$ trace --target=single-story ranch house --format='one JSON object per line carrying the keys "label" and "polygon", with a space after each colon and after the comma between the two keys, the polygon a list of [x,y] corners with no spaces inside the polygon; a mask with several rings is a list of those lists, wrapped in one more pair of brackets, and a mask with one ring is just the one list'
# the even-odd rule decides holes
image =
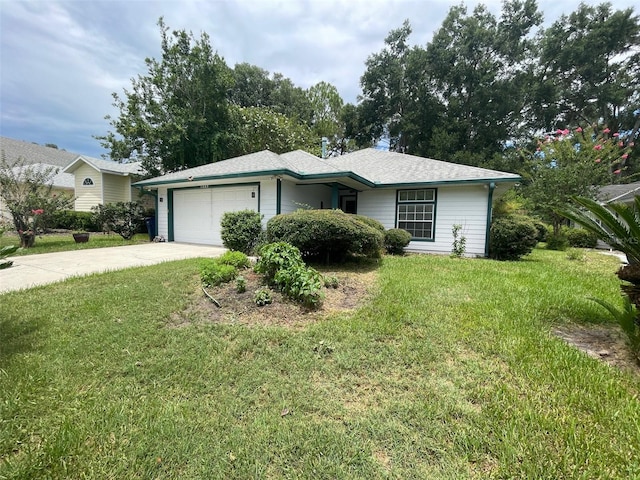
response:
{"label": "single-story ranch house", "polygon": [[251,209],[263,214],[265,222],[277,214],[292,212],[300,208],[337,209],[378,219],[386,228],[403,228],[413,235],[408,250],[450,254],[453,240],[452,227],[456,224],[462,225],[461,234],[466,236],[466,255],[486,256],[488,252],[488,236],[494,200],[521,179],[518,175],[374,149],[365,149],[342,156],[322,159],[300,150],[279,155],[267,150],[136,182],[135,186],[156,194],[157,233],[170,241],[222,245],[220,221],[224,212]]}

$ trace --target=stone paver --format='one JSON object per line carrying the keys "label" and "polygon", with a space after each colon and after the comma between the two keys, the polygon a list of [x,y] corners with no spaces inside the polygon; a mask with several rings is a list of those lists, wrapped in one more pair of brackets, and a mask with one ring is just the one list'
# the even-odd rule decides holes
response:
{"label": "stone paver", "polygon": [[199,257],[217,257],[227,250],[221,247],[201,245],[184,244],[172,242],[163,242],[117,247],[81,250],[64,252],[12,257],[14,263],[12,267],[0,271],[0,294],[5,292],[19,290],[61,281],[73,277],[140,266],[151,265],[168,261]]}

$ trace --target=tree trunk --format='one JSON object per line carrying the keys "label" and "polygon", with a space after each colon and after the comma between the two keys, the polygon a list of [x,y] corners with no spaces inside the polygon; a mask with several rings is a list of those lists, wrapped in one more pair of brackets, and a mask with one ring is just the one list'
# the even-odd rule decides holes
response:
{"label": "tree trunk", "polygon": [[35,234],[25,233],[21,233],[20,236],[20,246],[23,248],[31,248],[34,246],[35,242]]}

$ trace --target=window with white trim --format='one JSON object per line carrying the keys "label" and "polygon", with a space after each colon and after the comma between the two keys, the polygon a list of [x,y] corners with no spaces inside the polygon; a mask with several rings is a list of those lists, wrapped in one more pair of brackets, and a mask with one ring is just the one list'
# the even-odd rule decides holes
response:
{"label": "window with white trim", "polygon": [[397,193],[397,228],[407,230],[415,240],[434,240],[434,234],[435,215],[436,195],[436,189],[414,189],[412,190],[399,190]]}
{"label": "window with white trim", "polygon": [[90,177],[87,177],[83,180],[82,185],[85,186],[94,186],[94,182],[93,181]]}

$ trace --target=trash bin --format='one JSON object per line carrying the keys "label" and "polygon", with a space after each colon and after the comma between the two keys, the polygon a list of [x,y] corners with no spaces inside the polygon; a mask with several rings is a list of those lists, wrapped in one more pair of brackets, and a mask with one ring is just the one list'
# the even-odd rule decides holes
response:
{"label": "trash bin", "polygon": [[155,230],[155,217],[147,217],[145,220],[147,230],[149,237],[149,241],[153,241],[156,235]]}

